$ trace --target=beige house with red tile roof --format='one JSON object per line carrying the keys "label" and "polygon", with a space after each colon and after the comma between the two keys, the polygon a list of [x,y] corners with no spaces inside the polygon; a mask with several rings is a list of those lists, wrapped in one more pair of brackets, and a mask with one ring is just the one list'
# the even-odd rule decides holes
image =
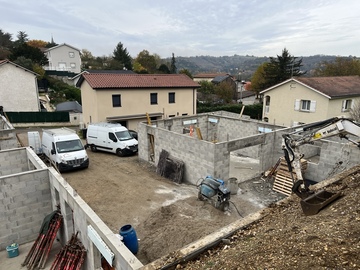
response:
{"label": "beige house with red tile roof", "polygon": [[263,120],[277,125],[290,126],[315,122],[338,116],[350,117],[349,113],[354,104],[360,102],[360,76],[341,76],[337,77],[300,77],[292,78],[259,93],[263,95]]}
{"label": "beige house with red tile roof", "polygon": [[177,116],[192,115],[196,114],[196,91],[199,85],[186,75],[182,74],[114,74],[95,73],[91,74],[83,74],[77,85],[81,90],[83,114],[83,121],[86,126],[90,123],[106,121],[111,122],[118,122],[130,129],[137,130],[137,126],[139,122],[147,121],[146,114],[147,112],[152,120],[171,118]]}

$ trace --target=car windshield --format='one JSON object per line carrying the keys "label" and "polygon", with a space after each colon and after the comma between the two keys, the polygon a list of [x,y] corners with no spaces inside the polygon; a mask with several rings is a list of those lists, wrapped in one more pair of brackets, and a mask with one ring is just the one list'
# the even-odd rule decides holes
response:
{"label": "car windshield", "polygon": [[115,133],[117,137],[120,141],[124,141],[128,140],[133,139],[133,138],[129,132],[128,130],[124,131],[116,132]]}
{"label": "car windshield", "polygon": [[75,151],[83,150],[84,148],[80,140],[78,138],[77,140],[73,140],[58,142],[56,144],[57,152],[59,153],[63,153]]}

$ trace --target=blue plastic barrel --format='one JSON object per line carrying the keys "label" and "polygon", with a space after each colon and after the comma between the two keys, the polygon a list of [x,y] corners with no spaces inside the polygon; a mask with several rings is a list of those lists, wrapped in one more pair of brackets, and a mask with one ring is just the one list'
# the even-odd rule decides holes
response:
{"label": "blue plastic barrel", "polygon": [[135,229],[130,225],[125,225],[120,228],[119,234],[123,237],[123,241],[126,247],[134,254],[136,254],[138,251],[138,241]]}

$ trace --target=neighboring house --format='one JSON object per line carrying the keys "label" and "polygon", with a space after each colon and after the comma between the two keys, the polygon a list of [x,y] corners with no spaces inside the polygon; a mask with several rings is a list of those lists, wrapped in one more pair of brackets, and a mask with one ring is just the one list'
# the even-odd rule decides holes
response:
{"label": "neighboring house", "polygon": [[193,80],[196,82],[205,81],[211,82],[215,77],[220,76],[225,76],[230,74],[224,73],[200,73],[193,76]]}
{"label": "neighboring house", "polygon": [[73,84],[75,87],[80,78],[82,74],[87,74],[92,73],[90,74],[96,73],[100,73],[105,74],[103,73],[121,74],[136,74],[136,73],[130,70],[101,70],[93,69],[95,70],[88,69],[90,70],[85,70],[71,78],[70,79],[73,83]]}
{"label": "neighboring house", "polygon": [[323,120],[334,117],[340,116],[349,117],[349,112],[356,102],[360,102],[360,76],[340,76],[338,77],[300,77],[292,78],[260,92],[263,96],[263,120],[277,125],[290,126],[294,126]]}
{"label": "neighboring house", "polygon": [[40,112],[40,104],[38,92],[37,79],[37,74],[27,69],[8,60],[0,60],[0,104],[3,108],[4,112]]}
{"label": "neighboring house", "polygon": [[70,45],[64,43],[59,45],[58,45],[45,50],[45,54],[48,59],[48,65],[43,67],[45,70],[64,71],[75,73],[81,73],[81,63],[80,50]]}
{"label": "neighboring house", "polygon": [[79,125],[83,124],[82,117],[82,106],[76,101],[69,101],[61,103],[60,102],[57,106],[56,104],[56,111],[69,112],[69,116],[71,124],[75,125]]}
{"label": "neighboring house", "polygon": [[196,90],[200,86],[186,75],[182,74],[108,74],[95,73],[93,74],[83,74],[77,84],[81,91],[84,124],[87,124],[105,121],[112,122],[118,122],[130,129],[137,130],[138,122],[147,121],[147,112],[151,120],[164,119],[178,116],[191,115],[196,114]]}
{"label": "neighboring house", "polygon": [[237,100],[239,99],[239,95],[238,86],[237,82],[233,79],[233,77],[227,74],[225,75],[220,75],[215,77],[211,82],[216,85],[218,85],[222,83],[226,83],[227,84],[232,88],[233,92],[233,97],[232,99],[236,101]]}
{"label": "neighboring house", "polygon": [[240,92],[239,104],[240,103],[242,103],[244,105],[252,105],[258,103],[259,103],[259,99],[256,98],[256,93],[254,91],[244,90]]}

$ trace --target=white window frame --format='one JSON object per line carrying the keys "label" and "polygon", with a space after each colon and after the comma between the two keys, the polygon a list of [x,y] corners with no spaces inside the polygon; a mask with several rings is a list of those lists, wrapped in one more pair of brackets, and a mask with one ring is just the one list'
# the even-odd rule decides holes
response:
{"label": "white window frame", "polygon": [[342,112],[347,112],[352,108],[353,100],[351,99],[345,99],[347,100],[343,100],[342,105]]}
{"label": "white window frame", "polygon": [[[316,101],[312,100],[304,100],[296,99],[295,101],[294,110],[304,112],[315,112],[316,110]],[[307,104],[305,108],[304,107],[305,104]]]}
{"label": "white window frame", "polygon": [[300,110],[303,111],[310,111],[311,100],[301,100],[300,105]]}
{"label": "white window frame", "polygon": [[69,56],[70,58],[74,58],[75,57],[75,53],[73,52],[69,52]]}

